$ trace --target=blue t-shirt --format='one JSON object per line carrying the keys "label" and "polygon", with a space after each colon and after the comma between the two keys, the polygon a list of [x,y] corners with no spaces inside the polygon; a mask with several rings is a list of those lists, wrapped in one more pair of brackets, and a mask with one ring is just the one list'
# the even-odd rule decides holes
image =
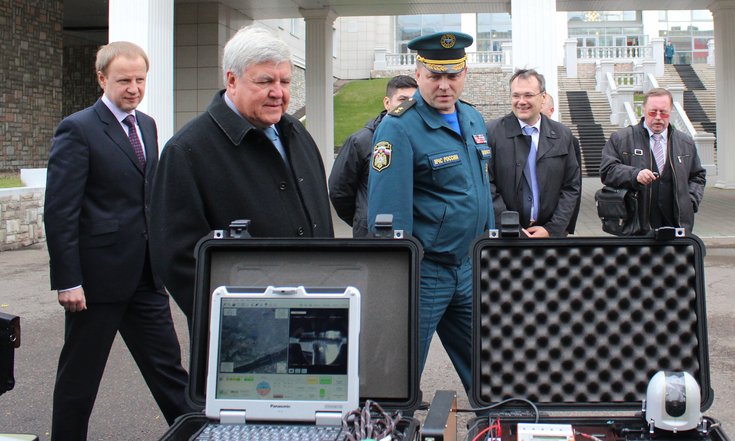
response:
{"label": "blue t-shirt", "polygon": [[456,109],[453,113],[449,114],[441,114],[442,119],[458,134],[461,136],[461,132],[460,128],[457,114]]}

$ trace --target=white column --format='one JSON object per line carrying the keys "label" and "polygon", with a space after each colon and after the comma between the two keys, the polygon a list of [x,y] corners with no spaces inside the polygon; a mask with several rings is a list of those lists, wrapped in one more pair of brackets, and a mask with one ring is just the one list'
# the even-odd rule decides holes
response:
{"label": "white column", "polygon": [[321,153],[327,175],[330,173],[334,159],[334,117],[333,94],[333,34],[332,25],[337,16],[329,7],[319,9],[301,9],[300,11],[305,20],[306,26],[306,70],[305,74],[306,94],[306,123],[308,130],[314,139]]}
{"label": "white column", "polygon": [[664,48],[665,40],[662,38],[654,38],[651,40],[652,54],[653,58],[656,62],[656,66],[655,75],[658,78],[664,76]]}
{"label": "white column", "polygon": [[[554,27],[556,31],[556,40],[555,45],[559,48],[565,48],[565,44],[569,37],[568,28],[568,12],[564,11],[557,11],[554,20]],[[565,59],[565,49],[557,51],[557,57],[555,61],[558,66],[564,65]]]}
{"label": "white column", "polygon": [[676,84],[678,85],[672,85],[668,87],[668,91],[672,94],[673,101],[674,103],[678,102],[679,103],[683,106],[684,102],[683,100],[684,94],[684,86],[682,85]]}
{"label": "white column", "polygon": [[512,41],[505,41],[501,43],[501,48],[503,55],[503,64],[500,69],[504,72],[513,72],[513,67],[512,62],[513,58]]}
{"label": "white column", "polygon": [[578,65],[577,50],[577,39],[567,39],[564,44],[565,52],[565,62],[567,77],[570,78],[577,78],[577,69]]}
{"label": "white column", "polygon": [[[658,11],[654,10],[645,10],[641,11],[644,39],[650,36],[653,37],[657,37],[661,28],[658,15]],[[644,41],[646,40],[640,42],[641,46],[645,45],[650,44],[650,41]]]}
{"label": "white column", "polygon": [[712,12],[714,23],[714,35],[718,46],[715,52],[716,98],[717,120],[717,165],[718,177],[716,183],[717,188],[735,189],[735,125],[731,123],[735,120],[735,107],[731,106],[735,99],[735,81],[733,81],[733,72],[735,72],[735,25],[735,0],[720,0],[713,3],[709,8]]}
{"label": "white column", "polygon": [[460,25],[460,31],[469,35],[473,38],[473,44],[466,49],[467,52],[477,52],[477,14],[473,13],[462,13],[460,17],[461,22]]}
{"label": "white column", "polygon": [[374,58],[373,69],[378,70],[385,70],[387,66],[386,56],[387,54],[387,48],[377,47],[374,51]]}
{"label": "white column", "polygon": [[595,90],[599,92],[606,93],[607,89],[611,87],[608,84],[608,73],[614,74],[615,66],[615,61],[607,59],[598,62],[597,67],[597,71],[596,75],[597,81]]}
{"label": "white column", "polygon": [[557,55],[562,48],[558,44],[556,25],[556,0],[534,0],[533,2],[525,0],[511,0],[512,31],[513,41],[513,68],[534,68],[545,77],[547,91],[558,98],[558,86]]}
{"label": "white column", "polygon": [[159,150],[174,133],[173,35],[174,0],[109,0],[109,41],[130,41],[139,45],[145,50],[150,62],[145,97],[138,108],[155,119],[158,127]]}

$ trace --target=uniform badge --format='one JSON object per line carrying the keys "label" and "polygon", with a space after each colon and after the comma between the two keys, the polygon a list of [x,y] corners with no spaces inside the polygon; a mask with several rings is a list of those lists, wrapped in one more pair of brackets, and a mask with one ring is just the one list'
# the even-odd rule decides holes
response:
{"label": "uniform badge", "polygon": [[487,142],[486,138],[485,138],[484,134],[476,134],[472,136],[476,144],[486,144]]}
{"label": "uniform badge", "polygon": [[372,162],[372,168],[379,172],[389,167],[391,163],[392,148],[391,144],[385,141],[379,141],[374,147],[373,157]]}
{"label": "uniform badge", "polygon": [[454,35],[450,34],[445,34],[443,35],[442,35],[440,43],[443,48],[448,49],[453,48],[456,42],[456,38]]}

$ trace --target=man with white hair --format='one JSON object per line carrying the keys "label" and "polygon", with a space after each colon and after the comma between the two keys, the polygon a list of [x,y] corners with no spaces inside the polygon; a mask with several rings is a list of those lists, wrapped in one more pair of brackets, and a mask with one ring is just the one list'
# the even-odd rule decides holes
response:
{"label": "man with white hair", "polygon": [[162,154],[152,197],[151,229],[152,263],[173,297],[191,322],[193,304],[195,264],[194,249],[198,240],[214,229],[226,229],[233,220],[250,219],[249,233],[256,237],[334,237],[324,168],[320,153],[312,137],[298,120],[287,114],[292,76],[291,54],[287,45],[262,27],[250,26],[239,30],[225,46],[223,57],[224,90],[218,91],[206,111],[179,130],[166,145]]}

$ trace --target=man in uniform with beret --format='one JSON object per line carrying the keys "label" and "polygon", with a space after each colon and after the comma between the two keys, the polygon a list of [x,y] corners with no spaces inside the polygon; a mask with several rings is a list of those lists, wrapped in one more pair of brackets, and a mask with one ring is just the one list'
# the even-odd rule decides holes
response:
{"label": "man in uniform with beret", "polygon": [[470,247],[476,237],[495,225],[489,185],[489,166],[490,152],[484,120],[476,108],[458,99],[464,88],[467,72],[465,47],[472,45],[472,36],[455,32],[443,32],[420,37],[409,42],[408,47],[417,51],[416,77],[418,89],[413,98],[389,112],[377,129],[373,138],[373,150],[368,188],[368,215],[369,229],[374,230],[376,214],[393,214],[393,228],[417,238],[423,246],[424,256],[421,265],[420,308],[420,367],[423,371],[433,333],[437,332],[466,390],[471,388],[472,273]]}

